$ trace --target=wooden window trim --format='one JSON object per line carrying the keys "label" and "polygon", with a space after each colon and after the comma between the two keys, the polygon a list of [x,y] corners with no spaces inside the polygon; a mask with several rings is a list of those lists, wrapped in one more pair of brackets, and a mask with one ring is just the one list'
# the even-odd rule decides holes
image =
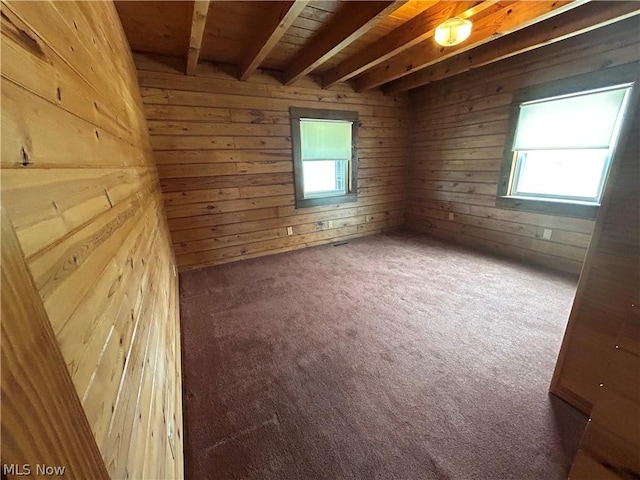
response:
{"label": "wooden window trim", "polygon": [[[357,147],[359,118],[357,111],[336,110],[290,107],[291,132],[294,168],[295,209],[319,206],[334,205],[357,201],[357,182],[358,162]],[[303,169],[301,151],[300,118],[352,121],[352,139],[350,169],[347,185],[348,193],[342,195],[311,198],[304,198]]]}
{"label": "wooden window trim", "polygon": [[[547,199],[538,199],[527,197],[520,197],[508,195],[509,189],[514,171],[515,161],[512,149],[519,113],[519,108],[521,103],[538,99],[570,94],[619,84],[635,82],[638,69],[637,64],[634,63],[554,81],[549,82],[520,90],[516,93],[510,106],[509,123],[503,153],[503,157],[498,185],[495,206],[503,208],[589,219],[595,219],[600,205],[581,202],[575,202]],[[616,149],[612,153],[612,161]]]}

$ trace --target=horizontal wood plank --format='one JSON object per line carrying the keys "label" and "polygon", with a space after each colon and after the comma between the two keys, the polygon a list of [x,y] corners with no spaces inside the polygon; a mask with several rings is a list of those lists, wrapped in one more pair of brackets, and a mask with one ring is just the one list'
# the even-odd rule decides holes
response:
{"label": "horizontal wood plank", "polygon": [[[637,38],[629,39],[629,31],[634,28],[632,18],[585,34],[578,39],[572,38],[451,78],[444,82],[436,82],[411,92],[411,103],[415,106],[411,136],[412,152],[408,188],[407,221],[408,227],[470,245],[476,244],[536,261],[578,274],[595,224],[589,220],[501,208],[497,206],[495,198],[508,126],[507,122],[510,104],[516,91],[541,83],[599,71],[604,63],[612,66],[638,61]],[[624,251],[624,247],[611,238],[609,251]],[[551,230],[551,237],[548,241],[541,237],[545,228]]]}
{"label": "horizontal wood plank", "polygon": [[[326,90],[302,81],[294,88],[264,82],[256,74],[243,83],[222,74],[198,77],[198,81],[164,71],[144,58],[139,58],[139,76],[167,214],[180,268],[193,268],[335,241],[399,226],[404,222],[402,203],[405,196],[406,151],[409,139],[405,114],[406,98],[371,94],[361,95],[342,87]],[[357,203],[300,209],[294,209],[294,185],[289,112],[290,106],[357,110],[360,118],[358,135],[359,179],[358,199]],[[292,227],[292,235],[287,235],[287,227]]]}
{"label": "horizontal wood plank", "polygon": [[[113,2],[2,2],[2,201],[3,205],[2,370],[2,460],[7,463],[65,465],[67,478],[183,478],[182,416],[179,344],[179,313],[176,307],[177,274],[133,60]],[[4,298],[12,281],[18,281],[18,271],[5,280],[5,271],[16,261],[25,261],[40,309],[18,314],[19,304],[30,295],[28,287],[14,292],[20,300]],[[22,252],[4,260],[8,223],[13,223]],[[41,384],[35,391],[25,390],[23,381],[6,375],[19,375]],[[30,350],[16,364],[12,351],[26,341]],[[135,425],[134,418],[143,419],[142,427]],[[30,431],[33,422],[38,422],[37,431]],[[21,367],[10,374],[10,365]]]}

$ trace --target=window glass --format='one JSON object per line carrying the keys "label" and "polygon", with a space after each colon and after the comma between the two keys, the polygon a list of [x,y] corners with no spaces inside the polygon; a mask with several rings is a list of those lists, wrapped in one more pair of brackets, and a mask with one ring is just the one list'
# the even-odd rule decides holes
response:
{"label": "window glass", "polygon": [[513,195],[537,195],[590,200],[595,201],[601,195],[603,173],[608,160],[609,151],[601,149],[594,150],[544,150],[520,152],[518,159],[518,170],[514,182]]}
{"label": "window glass", "polygon": [[357,158],[358,112],[352,111],[314,109],[298,107],[290,107],[291,117],[292,145],[295,187],[295,198],[296,208],[301,208],[325,205],[338,205],[344,203],[357,201],[357,178],[358,162]]}
{"label": "window glass", "polygon": [[342,194],[346,193],[346,184],[345,182],[347,161],[305,161],[303,165],[304,189],[305,197],[326,194]]}
{"label": "window glass", "polygon": [[508,195],[541,199],[581,202],[597,204],[600,200],[609,164],[617,138],[630,90],[630,85],[618,86],[527,102],[520,104],[512,150],[513,158],[513,173]]}

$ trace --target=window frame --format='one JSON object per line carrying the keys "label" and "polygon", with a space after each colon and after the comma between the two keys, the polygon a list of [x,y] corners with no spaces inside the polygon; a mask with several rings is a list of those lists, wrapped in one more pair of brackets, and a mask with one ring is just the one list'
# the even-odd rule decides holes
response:
{"label": "window frame", "polygon": [[[625,84],[631,84],[630,98],[636,86],[637,67],[633,63],[610,69],[546,83],[523,89],[516,93],[510,106],[509,121],[495,203],[497,207],[580,218],[595,219],[600,205],[599,203],[569,199],[510,195],[510,190],[516,175],[517,165],[516,156],[512,150],[518,122],[521,104],[527,102],[548,99],[559,96],[577,94],[591,90],[612,87]],[[616,154],[617,140],[610,150],[610,154],[602,180],[603,190],[608,178],[610,167]],[[622,131],[628,117],[629,103],[623,115],[618,134]]]}
{"label": "window frame", "polygon": [[[290,107],[290,116],[294,174],[295,209],[329,205],[338,205],[344,203],[357,201],[357,181],[358,163],[357,146],[359,121],[358,112],[354,111]],[[304,198],[303,164],[301,146],[300,119],[323,120],[352,121],[351,157],[348,162],[345,183],[346,193],[338,195],[317,196]]]}

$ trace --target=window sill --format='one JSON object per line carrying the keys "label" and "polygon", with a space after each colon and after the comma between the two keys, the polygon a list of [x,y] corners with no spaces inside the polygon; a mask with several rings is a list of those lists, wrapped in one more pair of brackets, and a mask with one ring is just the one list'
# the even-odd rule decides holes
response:
{"label": "window sill", "polygon": [[342,195],[311,198],[300,199],[296,199],[296,209],[302,208],[306,208],[318,206],[335,205],[357,201],[357,193],[352,193],[350,194]]}
{"label": "window sill", "polygon": [[497,207],[555,215],[587,219],[595,219],[598,211],[599,205],[585,202],[574,202],[558,200],[536,199],[526,197],[506,196],[498,196],[495,203]]}

